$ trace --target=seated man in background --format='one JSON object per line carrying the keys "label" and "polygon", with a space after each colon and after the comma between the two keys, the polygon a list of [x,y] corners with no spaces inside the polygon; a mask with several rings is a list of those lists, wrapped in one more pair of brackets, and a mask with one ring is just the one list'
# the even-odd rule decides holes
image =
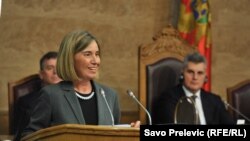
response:
{"label": "seated man in background", "polygon": [[[37,91],[35,91],[20,98],[17,103],[17,107],[16,111],[17,115],[15,118],[16,118],[18,125],[18,129],[16,129],[16,132],[14,140],[17,141],[19,141],[21,136],[22,131],[29,122],[30,116],[30,112],[33,106],[34,107],[35,106],[37,97],[39,97],[39,92]],[[40,67],[39,76],[42,82],[41,87],[41,88],[46,85],[55,84],[61,81],[56,72],[57,52],[51,51],[42,56],[42,57],[40,60]]]}
{"label": "seated man in background", "polygon": [[[198,124],[206,125],[213,124],[235,124],[232,118],[229,114],[223,102],[219,96],[210,92],[203,90],[202,88],[207,78],[206,73],[206,69],[207,65],[205,57],[196,52],[195,53],[187,55],[184,60],[184,64],[182,72],[182,83],[173,88],[162,93],[156,104],[154,108],[153,115],[154,115],[153,120],[153,124],[166,124],[170,123],[170,124],[174,123],[175,115],[175,109],[177,104],[181,98],[186,97],[196,97],[193,101],[196,106],[196,108],[198,115]],[[187,117],[182,117],[185,118]]]}

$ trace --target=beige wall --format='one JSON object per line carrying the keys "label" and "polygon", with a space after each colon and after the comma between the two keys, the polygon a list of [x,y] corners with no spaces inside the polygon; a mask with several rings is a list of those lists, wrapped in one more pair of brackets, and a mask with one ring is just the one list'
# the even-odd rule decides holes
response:
{"label": "beige wall", "polygon": [[[17,80],[23,77],[38,72],[38,61],[42,54],[50,50],[57,50],[62,37],[68,32],[77,29],[87,29],[98,38],[102,46],[102,65],[100,78],[98,81],[102,82],[118,91],[120,97],[121,107],[123,111],[137,111],[137,106],[126,94],[126,89],[132,89],[137,95],[138,89],[138,46],[144,43],[148,43],[152,42],[152,36],[158,32],[173,20],[175,14],[173,9],[175,0],[52,0],[2,0],[2,14],[0,18],[0,74],[1,78],[0,83],[0,112],[7,114],[8,107],[7,82]],[[211,0],[212,22],[212,36],[213,40],[212,57],[212,91],[219,94],[226,100],[226,88],[250,77],[250,67],[249,63],[250,49],[249,49],[250,40],[247,35],[250,33],[250,17],[249,0]],[[3,121],[0,118],[0,125]]]}
{"label": "beige wall", "polygon": [[250,62],[249,64],[250,56],[250,36],[249,38],[250,30],[250,15],[249,17],[250,10],[248,6],[250,2],[249,0],[241,0],[237,1],[233,0],[211,0],[212,22],[212,33],[213,41],[212,56],[212,90],[216,93],[220,94],[226,101],[226,88],[230,87],[243,80],[250,78]]}

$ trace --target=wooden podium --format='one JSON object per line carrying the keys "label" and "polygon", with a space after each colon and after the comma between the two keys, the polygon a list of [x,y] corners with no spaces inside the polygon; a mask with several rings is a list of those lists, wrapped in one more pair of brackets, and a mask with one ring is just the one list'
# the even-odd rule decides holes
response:
{"label": "wooden podium", "polygon": [[38,141],[36,140],[43,141],[139,141],[140,139],[140,132],[139,134],[140,129],[138,128],[123,127],[117,126],[99,126],[89,125],[69,124],[65,124],[61,125],[55,126],[40,130],[29,135],[24,137],[21,141]]}

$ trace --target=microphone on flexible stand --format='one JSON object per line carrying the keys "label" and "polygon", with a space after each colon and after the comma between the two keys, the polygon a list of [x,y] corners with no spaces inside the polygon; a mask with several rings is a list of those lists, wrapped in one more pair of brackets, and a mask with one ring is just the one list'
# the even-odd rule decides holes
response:
{"label": "microphone on flexible stand", "polygon": [[140,103],[131,90],[127,90],[127,94],[133,98],[140,106],[146,113],[148,117],[149,121],[149,125],[152,125],[152,120],[151,116],[146,108]]}
{"label": "microphone on flexible stand", "polygon": [[231,109],[238,114],[248,121],[250,124],[250,119],[245,115],[239,111],[239,110],[235,108],[231,105],[225,101],[224,100],[225,105]]}
{"label": "microphone on flexible stand", "polygon": [[110,114],[112,122],[112,126],[114,126],[114,118],[109,105],[106,98],[104,90],[101,88],[100,87],[100,92],[102,95],[106,104]]}

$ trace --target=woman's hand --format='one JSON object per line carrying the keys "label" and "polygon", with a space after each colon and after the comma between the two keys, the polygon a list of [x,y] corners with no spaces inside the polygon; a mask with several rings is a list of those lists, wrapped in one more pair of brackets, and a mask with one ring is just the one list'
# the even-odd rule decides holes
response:
{"label": "woman's hand", "polygon": [[139,121],[135,121],[137,122],[133,122],[129,125],[131,125],[131,127],[140,128],[140,126],[141,122]]}

